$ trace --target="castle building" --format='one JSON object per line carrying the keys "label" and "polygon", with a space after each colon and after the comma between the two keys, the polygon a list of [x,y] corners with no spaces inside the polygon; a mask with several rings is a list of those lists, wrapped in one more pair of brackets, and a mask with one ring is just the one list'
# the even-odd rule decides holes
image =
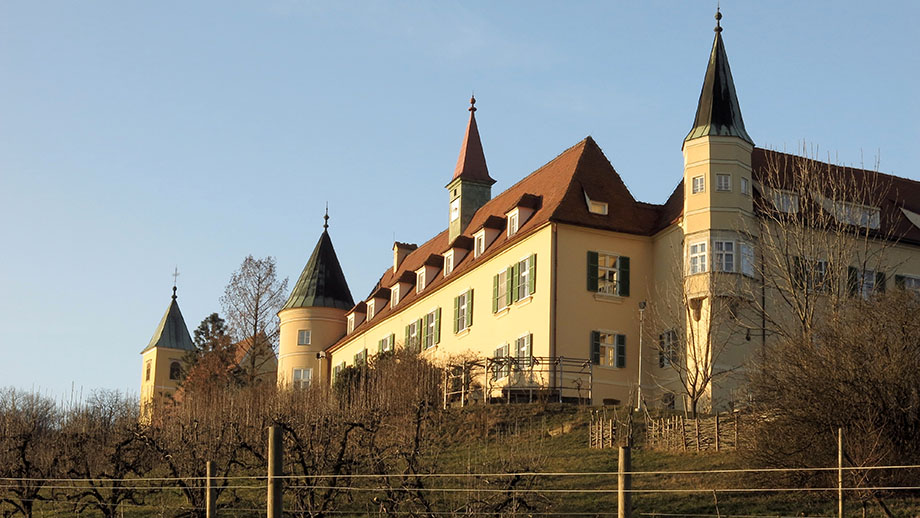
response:
{"label": "castle building", "polygon": [[[756,147],[744,124],[717,15],[717,26],[692,128],[682,143],[684,170],[664,205],[636,201],[595,140],[589,136],[495,197],[479,132],[474,98],[456,167],[447,185],[448,221],[445,230],[420,245],[394,242],[393,261],[367,297],[354,305],[326,229],[282,312],[279,384],[297,387],[334,380],[344,369],[365,364],[378,354],[406,347],[455,369],[458,379],[444,378],[450,397],[461,401],[507,399],[538,393],[562,400],[587,399],[596,404],[642,401],[671,406],[689,381],[671,366],[679,360],[702,375],[701,409],[730,407],[742,399],[740,376],[713,377],[716,371],[743,371],[746,364],[768,342],[767,315],[776,308],[779,285],[766,277],[764,242],[777,230],[767,212],[796,213],[808,194],[768,186],[766,176],[790,176],[793,164],[807,162],[835,174],[886,185],[877,206],[833,202],[824,209],[887,245],[890,260],[875,269],[848,267],[850,292],[883,288],[888,277],[898,286],[920,291],[920,182],[812,161]],[[827,261],[799,252],[795,264],[808,264],[808,293],[816,280],[826,278]],[[716,334],[724,347],[718,358],[709,347]],[[734,322],[734,330],[714,327],[716,317]],[[676,306],[678,315],[665,323],[663,307]],[[730,316],[718,316],[726,306]]]}

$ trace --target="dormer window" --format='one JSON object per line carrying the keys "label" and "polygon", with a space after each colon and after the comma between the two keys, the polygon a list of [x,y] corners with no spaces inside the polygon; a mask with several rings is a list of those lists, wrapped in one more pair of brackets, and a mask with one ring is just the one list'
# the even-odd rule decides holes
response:
{"label": "dormer window", "polygon": [[375,312],[376,301],[372,300],[367,302],[367,319],[368,321],[374,318]]}
{"label": "dormer window", "polygon": [[846,202],[835,202],[834,209],[835,216],[840,222],[851,225],[859,226],[870,229],[880,229],[880,209],[877,207],[872,207]]}
{"label": "dormer window", "polygon": [[399,284],[395,284],[391,289],[391,298],[390,305],[393,309],[399,303],[400,293]]}
{"label": "dormer window", "polygon": [[417,293],[421,293],[423,291],[426,284],[426,272],[424,267],[417,272],[417,281],[416,285],[417,289]]}
{"label": "dormer window", "polygon": [[588,210],[591,213],[601,215],[608,215],[608,203],[599,201],[590,199],[590,198],[585,190],[584,194]]}
{"label": "dormer window", "polygon": [[794,214],[798,212],[799,206],[799,196],[795,192],[780,190],[775,190],[773,193],[773,203],[777,210],[785,213]]}
{"label": "dormer window", "polygon": [[353,314],[349,314],[347,318],[347,334],[351,334],[354,330],[355,326],[355,315]]}
{"label": "dormer window", "polygon": [[519,225],[519,211],[515,210],[508,214],[507,236],[510,237],[514,235],[518,231]]}
{"label": "dormer window", "polygon": [[474,257],[478,257],[482,255],[485,251],[486,245],[486,241],[485,230],[483,230],[478,233],[475,236],[474,253]]}
{"label": "dormer window", "polygon": [[454,266],[454,258],[455,256],[453,250],[444,253],[444,275],[446,276],[453,272]]}

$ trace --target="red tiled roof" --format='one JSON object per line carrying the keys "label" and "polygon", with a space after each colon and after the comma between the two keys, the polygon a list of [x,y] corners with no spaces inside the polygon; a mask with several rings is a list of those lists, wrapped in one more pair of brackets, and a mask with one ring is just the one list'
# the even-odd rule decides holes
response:
{"label": "red tiled roof", "polygon": [[[491,184],[496,182],[489,175],[475,117],[476,108],[471,105],[469,123],[465,133],[452,181],[458,178]],[[475,99],[471,99],[471,103],[475,104]]]}

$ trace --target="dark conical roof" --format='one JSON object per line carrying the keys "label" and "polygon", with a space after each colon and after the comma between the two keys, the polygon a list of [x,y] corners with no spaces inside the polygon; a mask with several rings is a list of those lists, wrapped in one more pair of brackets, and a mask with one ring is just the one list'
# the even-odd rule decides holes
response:
{"label": "dark conical roof", "polygon": [[148,345],[143,349],[142,353],[156,347],[191,351],[195,350],[195,346],[191,338],[178,305],[174,286],[172,300]]}
{"label": "dark conical roof", "polygon": [[282,309],[313,307],[326,307],[344,309],[350,309],[354,303],[343,272],[336,255],[328,231],[324,230],[294,288],[289,298]]}
{"label": "dark conical roof", "polygon": [[[752,144],[754,142],[745,130],[742,116],[721,34],[721,27],[717,26],[712,49],[698,105],[694,126],[685,139],[685,141],[704,136],[736,136]],[[717,14],[717,19],[722,17]]]}
{"label": "dark conical roof", "polygon": [[464,136],[454,173],[451,182],[459,178],[485,183],[492,185],[495,181],[489,174],[475,117],[475,98],[471,98],[470,117],[467,129]]}

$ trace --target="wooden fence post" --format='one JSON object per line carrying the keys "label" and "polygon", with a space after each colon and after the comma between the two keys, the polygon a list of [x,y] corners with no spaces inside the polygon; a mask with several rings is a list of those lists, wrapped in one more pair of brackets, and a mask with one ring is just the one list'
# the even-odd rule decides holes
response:
{"label": "wooden fence post", "polygon": [[719,425],[719,415],[718,412],[715,416],[714,427],[714,442],[716,452],[720,451]]}
{"label": "wooden fence post", "polygon": [[695,424],[696,446],[696,450],[697,452],[701,451],[701,444],[700,425],[700,421],[699,417],[696,417],[694,422]]}
{"label": "wooden fence post", "polygon": [[631,471],[630,446],[622,446],[619,448],[618,471],[618,503],[617,514],[618,518],[631,518],[631,475],[629,472]]}
{"label": "wooden fence post", "polygon": [[738,414],[735,414],[734,419],[734,436],[735,446],[734,444],[736,451],[739,447],[739,419]]}
{"label": "wooden fence post", "polygon": [[838,489],[838,518],[844,518],[844,502],[843,479],[843,460],[844,456],[843,445],[843,431],[841,426],[838,430],[838,471],[837,475]]}
{"label": "wooden fence post", "polygon": [[268,447],[268,466],[267,489],[267,518],[282,518],[282,481],[276,478],[282,476],[282,437],[281,428],[277,425],[273,425],[269,428]]}
{"label": "wooden fence post", "polygon": [[212,483],[213,473],[212,462],[207,460],[206,465],[206,518],[216,518],[216,505],[215,492]]}

